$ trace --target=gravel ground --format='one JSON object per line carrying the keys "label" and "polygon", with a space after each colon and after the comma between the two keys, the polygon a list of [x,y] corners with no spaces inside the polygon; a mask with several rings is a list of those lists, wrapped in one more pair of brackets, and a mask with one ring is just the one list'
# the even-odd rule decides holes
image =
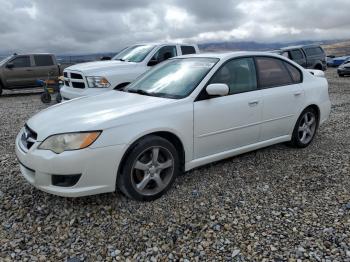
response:
{"label": "gravel ground", "polygon": [[350,78],[339,78],[333,68],[326,73],[330,83],[330,94],[332,102],[332,117],[319,131],[312,145],[303,150],[290,148],[282,144],[232,158],[191,171],[179,177],[170,192],[160,199],[150,203],[142,203],[129,200],[117,193],[73,199],[63,198],[47,194],[33,188],[21,177],[14,152],[14,138],[26,119],[45,107],[40,101],[39,95],[6,93],[0,100],[0,261],[20,261],[83,261],[145,260],[149,261],[170,260],[190,261],[195,260],[272,261],[350,261],[350,130]]}

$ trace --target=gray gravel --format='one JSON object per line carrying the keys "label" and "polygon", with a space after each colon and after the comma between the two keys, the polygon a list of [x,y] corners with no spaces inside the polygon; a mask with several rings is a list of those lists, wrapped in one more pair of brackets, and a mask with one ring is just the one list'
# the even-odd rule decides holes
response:
{"label": "gray gravel", "polygon": [[142,203],[129,200],[117,193],[73,199],[62,198],[44,193],[33,188],[21,177],[14,152],[14,141],[16,134],[28,118],[45,107],[37,94],[13,95],[6,91],[0,102],[0,261],[11,261],[83,261],[145,260],[149,261],[170,260],[191,261],[195,260],[274,261],[350,261],[350,113],[350,78],[338,78],[333,68],[326,72],[330,83],[330,93],[333,106],[331,118],[319,131],[314,143],[306,149],[294,149],[281,144],[196,169],[179,177],[170,192],[159,200],[149,203]]}

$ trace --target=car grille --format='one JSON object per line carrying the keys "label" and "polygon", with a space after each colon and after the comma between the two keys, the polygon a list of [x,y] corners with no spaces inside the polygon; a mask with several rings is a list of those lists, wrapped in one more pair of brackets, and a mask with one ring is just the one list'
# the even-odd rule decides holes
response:
{"label": "car grille", "polygon": [[80,82],[72,82],[72,86],[75,88],[81,88],[81,89],[85,88],[85,84]]}
{"label": "car grille", "polygon": [[65,72],[64,73],[64,82],[65,86],[67,86],[75,88],[83,89],[86,87],[83,75],[79,74],[80,73],[75,73],[67,71]]}
{"label": "car grille", "polygon": [[33,146],[37,139],[37,133],[35,132],[26,125],[25,125],[23,134],[22,134],[21,138],[21,142],[24,147],[28,150]]}

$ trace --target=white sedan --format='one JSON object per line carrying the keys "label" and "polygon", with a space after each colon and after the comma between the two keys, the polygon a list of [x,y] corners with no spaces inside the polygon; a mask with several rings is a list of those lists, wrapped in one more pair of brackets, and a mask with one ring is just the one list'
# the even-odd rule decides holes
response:
{"label": "white sedan", "polygon": [[172,59],[157,66],[131,84],[122,91],[111,91],[101,95],[77,99],[50,107],[29,119],[18,135],[16,142],[16,151],[23,176],[35,187],[49,193],[69,197],[74,197],[115,191],[117,187],[126,195],[133,199],[149,201],[158,198],[170,188],[176,176],[180,173],[208,163],[278,143],[289,142],[296,147],[303,148],[311,143],[318,127],[326,121],[330,113],[330,104],[327,81],[320,72],[312,74],[295,63],[283,57],[274,54],[257,52],[237,52],[222,54],[206,54],[185,56]]}

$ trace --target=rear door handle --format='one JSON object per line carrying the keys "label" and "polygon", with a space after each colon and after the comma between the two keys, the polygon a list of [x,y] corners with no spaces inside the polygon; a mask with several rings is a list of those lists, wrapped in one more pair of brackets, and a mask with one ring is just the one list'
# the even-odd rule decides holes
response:
{"label": "rear door handle", "polygon": [[255,106],[260,102],[257,100],[253,101],[251,101],[248,103],[250,107],[251,106]]}
{"label": "rear door handle", "polygon": [[296,92],[295,91],[294,96],[299,96],[303,93],[300,91]]}

